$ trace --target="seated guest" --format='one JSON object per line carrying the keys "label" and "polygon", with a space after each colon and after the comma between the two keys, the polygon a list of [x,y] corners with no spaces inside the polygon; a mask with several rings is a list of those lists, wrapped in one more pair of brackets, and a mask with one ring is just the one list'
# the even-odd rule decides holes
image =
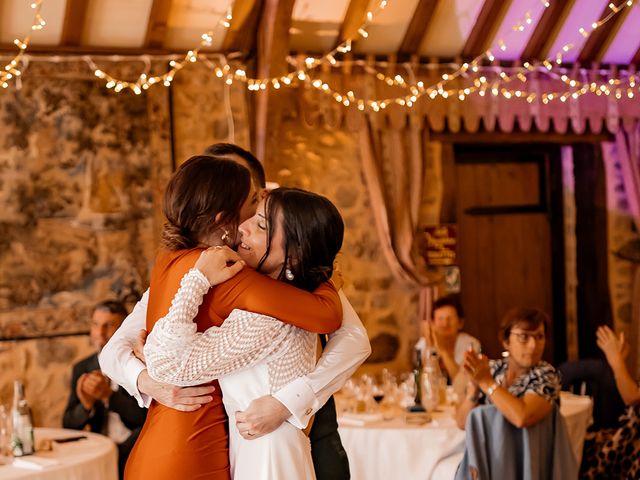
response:
{"label": "seated guest", "polygon": [[430,320],[422,322],[422,336],[417,343],[415,348],[423,355],[427,348],[435,348],[440,356],[443,373],[448,377],[449,383],[453,383],[460,370],[464,356],[464,352],[471,349],[476,352],[480,352],[480,342],[472,336],[462,331],[464,320],[463,310],[457,296],[450,296],[442,297],[435,301],[432,310]]}
{"label": "seated guest", "polygon": [[487,357],[471,351],[465,351],[463,367],[471,379],[467,393],[457,408],[456,418],[459,428],[464,429],[468,413],[479,404],[487,402],[493,404],[512,425],[519,428],[531,427],[541,421],[553,410],[554,404],[558,402],[561,388],[559,375],[553,366],[542,360],[545,344],[548,320],[546,315],[539,310],[528,308],[516,308],[509,311],[502,320],[500,336],[508,356],[502,359],[489,361]]}
{"label": "seated guest", "polygon": [[598,346],[603,351],[610,366],[613,371],[617,388],[627,408],[625,414],[620,417],[620,425],[616,428],[610,428],[588,433],[586,438],[580,474],[580,479],[594,479],[598,478],[617,479],[635,479],[640,478],[640,387],[631,375],[625,363],[629,348],[622,332],[618,337],[608,326],[600,326],[596,333]]}
{"label": "seated guest", "polygon": [[128,455],[135,442],[146,417],[146,410],[138,406],[137,401],[122,388],[110,382],[108,378],[101,373],[98,362],[98,354],[120,325],[127,315],[127,311],[121,303],[113,301],[105,301],[95,306],[92,315],[90,330],[90,340],[96,349],[95,353],[77,363],[73,368],[70,397],[63,418],[63,428],[82,430],[88,425],[91,431],[107,435],[118,445],[120,478],[122,476]]}

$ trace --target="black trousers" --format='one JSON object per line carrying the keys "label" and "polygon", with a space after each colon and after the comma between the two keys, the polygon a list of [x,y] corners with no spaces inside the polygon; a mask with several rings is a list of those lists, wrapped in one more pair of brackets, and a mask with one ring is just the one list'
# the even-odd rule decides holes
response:
{"label": "black trousers", "polygon": [[350,474],[348,458],[341,441],[338,431],[335,403],[332,396],[327,403],[316,413],[315,419],[309,436],[311,445],[311,452],[316,476],[318,480],[350,480]]}

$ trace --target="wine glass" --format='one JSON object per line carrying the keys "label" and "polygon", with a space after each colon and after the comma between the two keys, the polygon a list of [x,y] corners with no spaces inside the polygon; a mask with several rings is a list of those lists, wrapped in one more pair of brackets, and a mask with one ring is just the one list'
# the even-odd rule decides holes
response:
{"label": "wine glass", "polygon": [[4,405],[0,405],[0,465],[10,463],[11,461],[11,422],[11,418]]}

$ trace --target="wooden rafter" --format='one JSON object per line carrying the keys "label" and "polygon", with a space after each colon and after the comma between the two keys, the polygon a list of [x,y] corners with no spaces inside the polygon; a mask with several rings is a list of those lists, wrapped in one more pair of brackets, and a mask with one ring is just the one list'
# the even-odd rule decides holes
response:
{"label": "wooden rafter", "polygon": [[[589,37],[583,47],[578,57],[578,63],[587,63],[600,61],[611,42],[615,37],[624,20],[631,9],[626,7],[624,10],[618,13],[612,18],[593,32]],[[599,19],[601,20],[608,16],[612,11],[607,5]],[[617,6],[624,4],[626,0],[613,0],[613,4]]]}
{"label": "wooden rafter", "polygon": [[425,37],[433,20],[435,10],[440,0],[420,0],[414,12],[414,14],[399,49],[399,53],[412,55],[418,53]]}
{"label": "wooden rafter", "polygon": [[[289,53],[290,36],[289,31],[291,26],[293,10],[295,0],[265,0],[258,30],[257,47],[257,77],[262,78],[267,78],[279,76],[285,74],[288,70],[286,58]],[[269,114],[271,88],[260,92],[256,95],[255,146],[255,151],[258,158],[264,160],[266,151],[266,137]]]}
{"label": "wooden rafter", "polygon": [[640,66],[640,48],[639,48],[634,55],[630,63],[637,65],[635,66]]}
{"label": "wooden rafter", "polygon": [[462,51],[462,57],[467,58],[473,58],[481,54],[488,49],[506,13],[513,0],[486,0]]}
{"label": "wooden rafter", "polygon": [[82,42],[83,33],[88,9],[88,2],[85,0],[67,0],[66,5],[62,32],[61,36],[60,45],[65,46],[79,46]]}
{"label": "wooden rafter", "polygon": [[256,35],[258,24],[264,5],[264,0],[236,0],[233,5],[233,19],[223,41],[222,48],[223,51],[239,51],[248,53],[254,50],[256,45]]}
{"label": "wooden rafter", "polygon": [[550,49],[576,0],[559,1],[551,2],[549,7],[545,9],[544,13],[538,22],[521,56],[522,60],[544,59],[548,54]]}
{"label": "wooden rafter", "polygon": [[345,40],[351,38],[359,38],[357,31],[365,20],[365,18],[370,0],[350,0],[342,25],[339,32],[338,38],[336,43],[339,44]]}
{"label": "wooden rafter", "polygon": [[162,48],[166,39],[167,31],[167,24],[172,5],[172,0],[153,0],[148,21],[144,44],[145,48]]}

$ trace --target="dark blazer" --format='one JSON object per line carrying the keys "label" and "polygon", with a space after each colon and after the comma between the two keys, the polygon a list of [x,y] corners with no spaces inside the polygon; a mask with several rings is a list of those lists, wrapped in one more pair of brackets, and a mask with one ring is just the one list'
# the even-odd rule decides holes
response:
{"label": "dark blazer", "polygon": [[102,433],[109,411],[117,413],[126,427],[133,431],[140,428],[144,423],[146,416],[147,410],[139,407],[136,400],[132,397],[121,387],[110,396],[108,412],[101,400],[95,402],[93,415],[84,409],[76,393],[76,388],[79,377],[83,374],[100,369],[97,353],[78,362],[73,368],[69,400],[63,418],[63,428],[82,430],[88,423],[92,432]]}

